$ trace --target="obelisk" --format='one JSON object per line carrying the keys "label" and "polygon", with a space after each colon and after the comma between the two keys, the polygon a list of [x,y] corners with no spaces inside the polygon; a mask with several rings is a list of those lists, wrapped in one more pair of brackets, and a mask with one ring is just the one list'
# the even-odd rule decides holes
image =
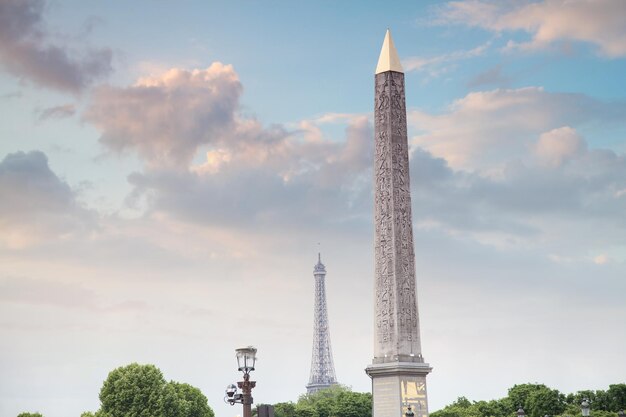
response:
{"label": "obelisk", "polygon": [[422,358],[415,274],[415,258],[413,241],[406,112],[404,73],[389,30],[387,30],[375,74],[375,145],[374,178],[375,276],[374,358],[372,363],[365,370],[372,379],[373,417],[403,417],[410,406],[417,417],[424,417],[428,415],[426,376],[432,369]]}

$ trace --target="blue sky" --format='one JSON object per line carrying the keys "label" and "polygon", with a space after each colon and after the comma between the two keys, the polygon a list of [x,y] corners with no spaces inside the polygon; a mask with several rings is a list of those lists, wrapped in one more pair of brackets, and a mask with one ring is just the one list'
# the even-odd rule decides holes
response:
{"label": "blue sky", "polygon": [[[428,383],[432,411],[463,395],[473,399],[497,398],[515,383],[542,382],[566,392],[623,382],[626,309],[622,301],[626,288],[626,27],[626,4],[618,0],[510,2],[269,2],[108,2],[0,0],[0,368],[0,415],[36,410],[53,417],[98,409],[98,388],[111,369],[134,361],[159,365],[166,377],[199,386],[220,417],[240,412],[222,403],[223,387],[235,379],[233,350],[252,343],[259,348],[257,402],[297,400],[308,379],[313,310],[313,270],[319,241],[327,271],[329,317],[338,380],[360,391],[370,390],[364,367],[371,361],[373,281],[371,168],[373,73],[386,28],[390,28],[405,69],[418,284],[424,356],[435,368]],[[244,300],[254,313],[251,319],[244,312]]]}

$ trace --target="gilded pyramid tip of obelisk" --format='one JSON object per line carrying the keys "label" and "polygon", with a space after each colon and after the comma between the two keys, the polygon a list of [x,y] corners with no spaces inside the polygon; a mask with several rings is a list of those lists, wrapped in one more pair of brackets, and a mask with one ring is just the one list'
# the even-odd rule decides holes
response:
{"label": "gilded pyramid tip of obelisk", "polygon": [[392,71],[404,73],[403,69],[389,29],[387,29],[386,33],[381,50],[378,62],[376,69],[375,74],[377,74],[388,71]]}

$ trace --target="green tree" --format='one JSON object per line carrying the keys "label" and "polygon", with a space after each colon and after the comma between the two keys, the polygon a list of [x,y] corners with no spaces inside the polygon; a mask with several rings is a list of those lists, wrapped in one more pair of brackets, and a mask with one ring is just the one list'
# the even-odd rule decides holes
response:
{"label": "green tree", "polygon": [[361,393],[353,392],[346,386],[335,385],[311,394],[306,394],[301,396],[295,406],[295,417],[371,417],[372,409],[372,398],[370,393]]}
{"label": "green tree", "polygon": [[111,417],[107,415],[100,410],[99,410],[94,413],[92,412],[84,412],[79,416],[82,417]]}
{"label": "green tree", "polygon": [[43,415],[42,414],[38,412],[34,413],[22,412],[24,413],[20,413],[17,417],[43,417]]}
{"label": "green tree", "polygon": [[548,389],[545,385],[541,384],[517,384],[508,390],[508,397],[512,404],[515,409],[521,406],[526,412],[528,414],[527,408],[529,408],[528,400],[533,392],[544,389]]}
{"label": "green tree", "polygon": [[99,397],[101,402],[101,408],[102,412],[118,417],[154,417],[163,415],[163,396],[166,382],[160,370],[153,365],[141,365],[134,363],[127,366],[118,368],[110,372],[101,389]]}
{"label": "green tree", "polygon": [[527,409],[525,409],[527,415],[531,417],[542,417],[545,415],[553,416],[554,415],[560,415],[566,408],[565,397],[557,390],[543,386],[531,392],[526,401]]}
{"label": "green tree", "polygon": [[118,368],[110,372],[101,389],[100,394],[101,408],[95,413],[83,413],[82,417],[215,417],[212,409],[208,406],[206,397],[196,388],[188,384],[171,381],[166,382],[160,370],[153,365],[141,365],[135,363]]}
{"label": "green tree", "polygon": [[516,411],[519,406],[523,407],[527,417],[542,417],[546,415],[553,417],[579,417],[581,413],[580,405],[583,399],[587,398],[591,405],[591,417],[617,417],[617,412],[626,406],[626,384],[616,384],[610,385],[608,391],[598,390],[586,390],[565,395],[542,384],[518,384],[509,389],[507,397],[497,400],[473,402],[464,397],[459,397],[456,401],[440,410],[431,413],[429,417],[516,417]]}
{"label": "green tree", "polygon": [[480,415],[476,409],[472,407],[465,408],[457,406],[449,405],[438,411],[429,414],[433,417],[480,417]]}
{"label": "green tree", "polygon": [[503,398],[503,399],[487,401],[479,401],[474,403],[473,405],[478,412],[479,416],[496,417],[506,417],[512,414],[513,410],[515,409],[512,405],[511,401],[507,398]]}
{"label": "green tree", "polygon": [[607,391],[608,409],[615,412],[626,409],[626,384],[615,384],[609,385],[609,389]]}
{"label": "green tree", "polygon": [[460,397],[451,404],[445,407],[441,410],[431,413],[431,417],[480,417],[481,415],[478,407],[470,401],[465,397]]}
{"label": "green tree", "polygon": [[188,384],[171,381],[166,388],[173,390],[177,402],[178,414],[175,414],[176,417],[214,417],[214,411],[208,406],[207,399],[198,388],[196,388]]}
{"label": "green tree", "polygon": [[296,413],[296,405],[292,402],[282,402],[274,405],[274,417],[295,417]]}
{"label": "green tree", "polygon": [[339,393],[334,403],[331,407],[331,411],[330,415],[334,417],[358,417],[371,416],[372,410],[372,398],[370,393],[360,393],[349,391]]}
{"label": "green tree", "polygon": [[319,415],[317,411],[312,405],[304,403],[300,404],[301,403],[297,403],[295,407],[295,417],[319,417]]}

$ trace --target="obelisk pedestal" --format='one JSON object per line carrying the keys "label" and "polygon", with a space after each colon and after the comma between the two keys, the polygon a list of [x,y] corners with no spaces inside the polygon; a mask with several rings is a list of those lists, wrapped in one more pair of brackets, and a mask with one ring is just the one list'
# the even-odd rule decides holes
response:
{"label": "obelisk pedestal", "polygon": [[375,276],[375,305],[374,360],[365,370],[372,379],[373,417],[403,417],[410,405],[416,417],[428,417],[426,376],[432,369],[422,358],[417,304],[411,206],[404,78],[403,70],[389,31],[387,31],[376,70],[375,81],[375,151],[374,174]]}

